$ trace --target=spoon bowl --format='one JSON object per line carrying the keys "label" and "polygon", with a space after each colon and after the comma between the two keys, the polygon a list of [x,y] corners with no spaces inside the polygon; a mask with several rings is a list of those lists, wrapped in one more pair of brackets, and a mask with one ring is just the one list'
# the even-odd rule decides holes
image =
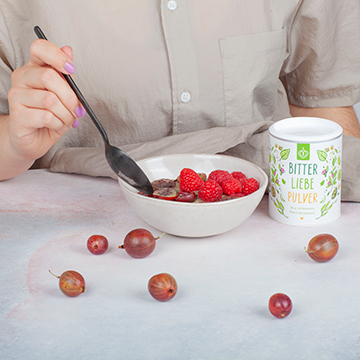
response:
{"label": "spoon bowl", "polygon": [[[110,145],[107,134],[100,122],[82,94],[72,77],[66,74],[62,74],[69,85],[75,93],[84,108],[102,136],[105,144],[105,156],[111,168],[117,175],[120,178],[134,188],[146,194],[152,194],[153,190],[152,186],[148,178],[143,171],[132,158],[120,149],[114,146]],[[34,30],[39,39],[48,40],[42,31],[39,26],[35,26]]]}
{"label": "spoon bowl", "polygon": [[[106,158],[111,168],[118,176],[120,178],[131,186],[142,192],[146,194],[152,194],[153,190],[152,186],[148,178],[145,174],[132,158],[118,148],[106,143],[105,146],[105,152]],[[120,166],[118,165],[121,164],[121,169],[119,170]]]}

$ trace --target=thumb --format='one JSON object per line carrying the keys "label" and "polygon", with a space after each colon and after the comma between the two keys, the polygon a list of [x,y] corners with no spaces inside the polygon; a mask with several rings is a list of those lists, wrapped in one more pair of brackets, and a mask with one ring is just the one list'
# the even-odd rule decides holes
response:
{"label": "thumb", "polygon": [[71,61],[73,61],[73,52],[71,47],[69,46],[65,46],[60,49],[68,56]]}

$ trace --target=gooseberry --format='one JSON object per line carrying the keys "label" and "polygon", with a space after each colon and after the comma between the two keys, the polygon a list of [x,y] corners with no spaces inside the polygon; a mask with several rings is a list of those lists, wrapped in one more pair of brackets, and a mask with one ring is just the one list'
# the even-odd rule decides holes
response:
{"label": "gooseberry", "polygon": [[176,186],[176,181],[171,179],[163,178],[162,179],[156,180],[155,180],[152,182],[151,183],[152,186],[154,191],[157,190],[164,188],[172,188]]}
{"label": "gooseberry", "polygon": [[118,247],[122,249],[125,249],[127,253],[131,256],[135,258],[143,258],[149,255],[155,250],[156,240],[160,238],[163,234],[156,238],[155,239],[151,232],[145,229],[139,228],[140,229],[135,229],[129,232],[126,236],[124,240],[124,244]]}
{"label": "gooseberry", "polygon": [[171,201],[177,198],[178,194],[178,192],[173,188],[160,188],[162,189],[155,190],[152,195],[153,195],[154,198],[162,199],[163,200],[167,200]]}
{"label": "gooseberry", "polygon": [[320,234],[315,236],[309,241],[308,248],[305,250],[312,259],[318,262],[326,262],[334,258],[338,251],[339,247],[338,242],[335,237],[329,234]]}
{"label": "gooseberry", "polygon": [[167,273],[161,273],[151,277],[148,283],[148,289],[152,297],[159,301],[164,302],[172,299],[176,295],[177,291],[177,283],[174,277]]}
{"label": "gooseberry", "polygon": [[109,246],[107,238],[101,235],[92,235],[87,241],[87,247],[90,252],[96,255],[99,255],[105,253]]}
{"label": "gooseberry", "polygon": [[194,202],[196,199],[196,194],[193,192],[180,192],[178,196],[177,196],[175,200],[179,202]]}
{"label": "gooseberry", "polygon": [[281,293],[276,293],[270,297],[268,307],[272,315],[273,315],[278,318],[283,318],[287,316],[291,313],[292,309],[292,302],[290,298],[285,294]]}
{"label": "gooseberry", "polygon": [[75,297],[79,295],[85,291],[85,281],[83,277],[80,273],[77,272],[72,270],[66,271],[60,276],[58,276],[54,274],[49,270],[51,274],[59,279],[59,286],[61,291],[66,295],[70,297]]}

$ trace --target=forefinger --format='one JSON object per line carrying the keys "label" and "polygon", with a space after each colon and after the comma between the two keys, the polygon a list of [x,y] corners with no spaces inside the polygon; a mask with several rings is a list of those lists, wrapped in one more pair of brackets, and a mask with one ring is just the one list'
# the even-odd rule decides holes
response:
{"label": "forefinger", "polygon": [[30,50],[30,61],[33,65],[41,67],[44,66],[50,66],[62,73],[71,74],[75,72],[75,67],[69,57],[59,48],[47,40],[39,39],[34,41],[31,45]]}

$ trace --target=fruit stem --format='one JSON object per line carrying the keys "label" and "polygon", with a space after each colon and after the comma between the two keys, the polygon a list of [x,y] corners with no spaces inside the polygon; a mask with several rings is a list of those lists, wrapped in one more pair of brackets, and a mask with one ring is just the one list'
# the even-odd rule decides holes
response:
{"label": "fruit stem", "polygon": [[50,274],[51,274],[57,278],[60,278],[60,276],[58,276],[53,273],[49,270]]}
{"label": "fruit stem", "polygon": [[156,240],[160,239],[162,236],[166,234],[166,232],[162,233],[161,235],[154,239]]}
{"label": "fruit stem", "polygon": [[120,246],[117,247],[123,249],[124,249],[124,245],[120,245]]}
{"label": "fruit stem", "polygon": [[312,254],[314,252],[312,251],[308,251],[306,247],[304,247],[305,252],[308,254]]}

